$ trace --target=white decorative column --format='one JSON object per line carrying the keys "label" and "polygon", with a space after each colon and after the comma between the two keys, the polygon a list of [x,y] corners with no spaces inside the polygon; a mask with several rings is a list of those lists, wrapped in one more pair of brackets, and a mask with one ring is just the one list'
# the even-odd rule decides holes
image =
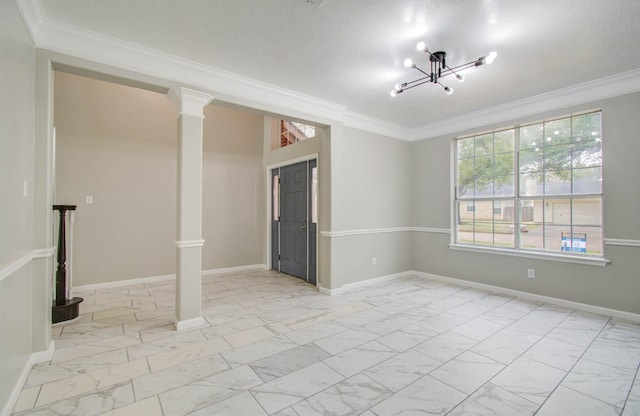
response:
{"label": "white decorative column", "polygon": [[204,319],[201,315],[201,256],[204,243],[202,236],[202,174],[203,152],[203,108],[214,98],[208,94],[180,87],[171,88],[167,96],[174,102],[178,110],[177,210],[177,232],[176,311],[175,324],[177,330],[198,326],[204,323]]}

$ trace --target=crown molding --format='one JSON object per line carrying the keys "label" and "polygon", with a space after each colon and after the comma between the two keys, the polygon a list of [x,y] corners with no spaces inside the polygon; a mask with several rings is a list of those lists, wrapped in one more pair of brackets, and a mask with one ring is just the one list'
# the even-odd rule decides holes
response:
{"label": "crown molding", "polygon": [[35,45],[37,45],[38,33],[38,28],[45,22],[46,18],[43,5],[41,0],[16,0],[17,6],[21,14],[32,40]]}
{"label": "crown molding", "polygon": [[575,85],[570,87],[507,103],[433,123],[414,129],[408,139],[410,141],[416,141],[464,131],[471,129],[560,109],[572,106],[632,93],[640,91],[640,68],[625,72]]}
{"label": "crown molding", "polygon": [[406,127],[349,110],[346,106],[256,80],[129,42],[73,26],[47,18],[41,0],[16,0],[17,4],[36,47],[167,81],[170,86],[187,86],[211,93],[217,100],[252,108],[270,114],[280,114],[322,123],[328,120],[341,122],[350,127],[411,142],[442,136],[581,104],[640,91],[640,69],[633,70],[554,91],[442,120],[415,128]]}
{"label": "crown molding", "polygon": [[412,129],[396,124],[362,114],[350,111],[345,111],[344,118],[344,125],[350,127],[376,134],[386,135],[400,140],[411,141],[412,136]]}

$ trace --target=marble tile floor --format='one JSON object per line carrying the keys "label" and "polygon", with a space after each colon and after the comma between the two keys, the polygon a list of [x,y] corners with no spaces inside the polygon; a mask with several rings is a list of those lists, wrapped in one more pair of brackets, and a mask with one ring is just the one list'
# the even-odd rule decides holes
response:
{"label": "marble tile floor", "polygon": [[149,416],[213,415],[272,416],[347,415],[381,416],[392,415],[581,415],[640,415],[640,324],[420,278],[408,277],[352,289],[336,296],[328,296],[298,279],[270,271],[260,270],[203,277],[202,291],[204,326],[176,333],[173,326],[174,282],[159,282],[79,293],[85,298],[78,321],[53,328],[56,350],[51,361],[33,367],[14,410],[14,415]]}

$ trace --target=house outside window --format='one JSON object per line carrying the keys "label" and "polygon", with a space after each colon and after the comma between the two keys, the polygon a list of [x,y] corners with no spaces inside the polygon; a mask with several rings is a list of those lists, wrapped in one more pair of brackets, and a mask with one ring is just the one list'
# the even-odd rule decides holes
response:
{"label": "house outside window", "polygon": [[602,153],[601,112],[597,111],[455,139],[455,185],[454,214],[456,218],[453,240],[455,244],[490,247],[525,251],[554,252],[569,255],[584,255],[603,256],[602,198]]}

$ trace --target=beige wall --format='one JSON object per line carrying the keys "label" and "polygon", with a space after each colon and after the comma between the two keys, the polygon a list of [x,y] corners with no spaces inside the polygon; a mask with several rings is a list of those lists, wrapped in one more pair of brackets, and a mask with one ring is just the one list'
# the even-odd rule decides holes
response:
{"label": "beige wall", "polygon": [[[75,224],[73,277],[75,286],[175,273],[177,113],[174,107],[165,95],[64,73],[55,72],[56,179],[56,202],[78,205]],[[203,270],[263,263],[261,248],[263,229],[261,216],[262,184],[262,117],[211,105],[205,108],[203,152],[203,237],[206,241],[203,251]],[[94,204],[85,204],[85,196],[93,196]]]}
{"label": "beige wall", "polygon": [[[460,251],[449,249],[450,236],[446,234],[416,232],[413,237],[412,262],[414,270],[579,302],[636,313],[640,313],[637,247],[604,245],[605,255],[612,263],[604,267]],[[635,208],[640,201],[640,189],[635,182],[640,175],[640,165],[637,161],[640,150],[640,143],[637,139],[640,125],[637,115],[640,111],[640,93],[580,105],[551,113],[538,114],[523,120],[512,120],[498,126],[478,126],[477,130],[484,130],[597,108],[603,110],[603,157],[604,169],[603,196],[604,238],[629,239],[640,239],[640,219]],[[465,131],[412,143],[411,148],[412,175],[414,179],[413,196],[410,203],[413,208],[412,223],[417,227],[449,229],[451,225],[450,144],[451,139],[474,131]],[[535,279],[527,279],[527,268],[535,268]]]}
{"label": "beige wall", "polygon": [[[14,1],[5,3],[0,14],[0,49],[3,55],[0,64],[0,140],[0,241],[0,414],[9,414],[9,398],[17,383],[32,350],[32,312],[34,304],[32,298],[32,264],[28,261],[16,270],[9,270],[10,266],[33,250],[33,174],[35,95],[35,50]],[[25,198],[22,190],[26,180],[28,194]]]}

